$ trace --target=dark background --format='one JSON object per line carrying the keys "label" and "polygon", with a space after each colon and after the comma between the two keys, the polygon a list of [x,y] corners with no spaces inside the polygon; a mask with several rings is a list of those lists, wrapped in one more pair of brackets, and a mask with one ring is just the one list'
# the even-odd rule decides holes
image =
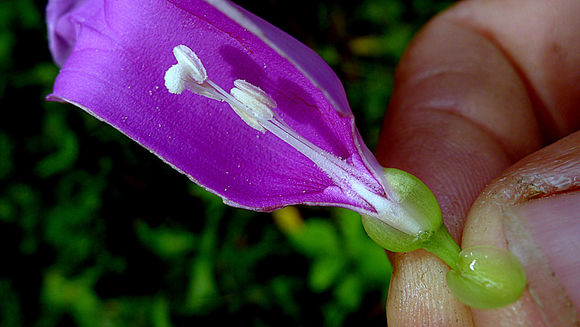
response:
{"label": "dark background", "polygon": [[[364,235],[358,215],[343,209],[298,207],[267,214],[225,207],[216,196],[209,194],[126,137],[73,106],[44,101],[58,72],[49,55],[44,22],[45,1],[23,0],[0,0],[0,326],[180,326],[233,324],[240,326],[386,326],[385,302],[391,268],[383,252]],[[394,67],[413,34],[432,16],[449,5],[449,1],[413,0],[369,0],[344,2],[305,0],[249,0],[236,2],[314,48],[335,70],[343,82],[361,133],[371,149],[376,145],[380,124],[391,92]]]}

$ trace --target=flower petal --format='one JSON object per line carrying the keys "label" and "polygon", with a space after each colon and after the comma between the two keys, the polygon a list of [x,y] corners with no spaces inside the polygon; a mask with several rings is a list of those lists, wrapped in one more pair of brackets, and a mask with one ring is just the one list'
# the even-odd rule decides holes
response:
{"label": "flower petal", "polygon": [[56,61],[62,68],[49,99],[73,103],[116,128],[210,191],[219,195],[227,204],[258,210],[270,210],[289,204],[324,204],[371,210],[369,204],[347,194],[309,159],[271,133],[262,134],[244,123],[227,104],[187,92],[172,95],[164,86],[164,73],[176,63],[171,50],[182,43],[193,49],[203,63],[211,79],[226,89],[232,87],[235,80],[245,80],[263,90],[277,102],[276,114],[300,135],[322,149],[344,160],[374,184],[368,186],[378,193],[383,189],[382,181],[375,176],[376,161],[361,142],[340,83],[329,67],[309,49],[271,25],[226,1],[190,1],[134,0],[112,1],[101,0],[67,1],[50,1],[47,9],[51,50]]}

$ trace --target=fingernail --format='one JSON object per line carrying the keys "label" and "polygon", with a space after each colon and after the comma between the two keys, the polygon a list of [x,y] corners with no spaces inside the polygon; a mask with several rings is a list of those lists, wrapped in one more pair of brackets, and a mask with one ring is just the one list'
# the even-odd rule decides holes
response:
{"label": "fingernail", "polygon": [[528,290],[540,311],[542,318],[547,321],[560,323],[553,326],[563,326],[574,325],[578,320],[578,312],[580,312],[580,254],[580,192],[554,195],[549,197],[531,200],[516,205],[505,210],[504,221],[504,231],[510,250],[519,257],[526,270],[528,281]]}

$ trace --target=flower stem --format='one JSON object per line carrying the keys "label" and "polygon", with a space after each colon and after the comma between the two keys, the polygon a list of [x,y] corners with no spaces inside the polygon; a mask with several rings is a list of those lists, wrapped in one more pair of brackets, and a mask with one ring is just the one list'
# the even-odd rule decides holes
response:
{"label": "flower stem", "polygon": [[457,270],[457,263],[461,249],[460,248],[450,235],[444,224],[432,236],[429,240],[422,244],[422,248],[434,254],[446,263],[452,270]]}

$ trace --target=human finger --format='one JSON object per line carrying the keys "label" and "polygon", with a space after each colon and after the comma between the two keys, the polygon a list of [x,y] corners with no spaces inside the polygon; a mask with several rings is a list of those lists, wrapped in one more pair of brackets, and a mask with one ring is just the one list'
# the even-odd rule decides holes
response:
{"label": "human finger", "polygon": [[477,199],[468,216],[463,235],[463,247],[471,247],[489,245],[508,249],[522,261],[527,275],[527,289],[519,300],[504,307],[491,310],[472,309],[475,324],[479,327],[516,326],[576,326],[580,317],[580,282],[577,277],[580,267],[580,257],[576,254],[580,248],[580,184],[580,131],[565,138],[528,156],[511,167],[491,183]]}
{"label": "human finger", "polygon": [[[580,65],[578,28],[580,23],[574,18],[579,6],[575,1],[552,2],[548,11],[543,1],[513,1],[470,1],[462,3],[436,18],[419,34],[404,56],[398,68],[394,92],[383,128],[377,156],[384,165],[407,170],[422,179],[434,192],[442,208],[445,223],[456,240],[460,239],[465,216],[476,196],[490,180],[514,162],[541,147],[544,142],[558,138],[577,128],[580,120],[575,105],[580,100],[579,83],[575,82]],[[472,326],[470,311],[452,296],[445,285],[446,265],[423,251],[390,255],[395,268],[389,296],[387,311],[390,325],[425,325]],[[557,78],[559,87],[554,87],[551,82]],[[529,12],[536,13],[534,20],[529,19]]]}

